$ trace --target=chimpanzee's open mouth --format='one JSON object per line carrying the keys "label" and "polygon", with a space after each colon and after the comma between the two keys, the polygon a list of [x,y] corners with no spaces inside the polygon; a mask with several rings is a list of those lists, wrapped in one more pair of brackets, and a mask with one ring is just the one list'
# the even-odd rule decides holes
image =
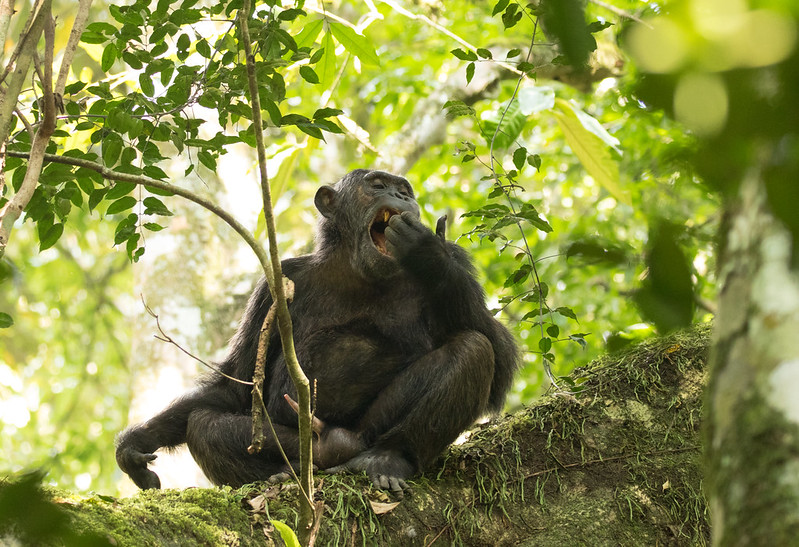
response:
{"label": "chimpanzee's open mouth", "polygon": [[378,251],[384,255],[391,256],[386,246],[385,230],[391,217],[400,213],[392,209],[384,208],[378,211],[370,226],[370,235],[373,242]]}

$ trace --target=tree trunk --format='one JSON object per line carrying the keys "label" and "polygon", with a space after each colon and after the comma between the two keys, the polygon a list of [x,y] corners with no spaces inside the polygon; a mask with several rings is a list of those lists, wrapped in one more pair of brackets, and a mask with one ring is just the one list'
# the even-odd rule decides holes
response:
{"label": "tree trunk", "polygon": [[791,235],[768,209],[760,172],[753,167],[742,183],[735,201],[727,209],[727,236],[721,257],[720,281],[722,288],[712,360],[712,379],[708,391],[708,420],[705,438],[708,455],[708,496],[714,520],[714,545],[791,545],[799,536],[799,358],[799,278],[791,266]]}
{"label": "tree trunk", "polygon": [[[573,396],[553,396],[474,431],[465,443],[452,447],[424,476],[412,482],[412,491],[401,501],[373,489],[364,476],[318,476],[316,496],[326,507],[316,545],[629,545],[700,544],[708,542],[709,532],[703,495],[699,435],[705,357],[710,329],[706,326],[665,338],[648,341],[624,353],[606,357],[572,374],[579,391]],[[43,544],[64,543],[87,544],[88,535],[120,545],[198,544],[229,545],[270,544],[278,535],[269,520],[283,521],[296,530],[298,501],[296,485],[286,484],[267,487],[257,485],[238,489],[202,489],[147,491],[123,500],[100,496],[77,500],[68,493],[48,491],[45,495],[69,515],[66,532],[53,525],[33,522],[31,503],[23,503],[18,492],[12,507],[21,507],[15,528],[3,527],[4,498],[8,499],[10,486],[0,487],[0,539],[12,534]],[[31,530],[55,534],[49,537],[33,536]]]}

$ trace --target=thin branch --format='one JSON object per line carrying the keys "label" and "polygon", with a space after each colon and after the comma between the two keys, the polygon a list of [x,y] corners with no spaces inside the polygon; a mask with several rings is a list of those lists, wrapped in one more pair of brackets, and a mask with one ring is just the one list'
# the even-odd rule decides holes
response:
{"label": "thin branch", "polygon": [[[249,454],[259,453],[262,449],[264,443],[263,422],[265,416],[268,421],[273,432],[276,443],[283,454],[283,450],[263,401],[263,386],[265,378],[265,366],[269,343],[277,309],[276,302],[273,302],[261,326],[256,357],[255,371],[253,375],[252,428],[252,441],[248,449]],[[294,283],[290,280],[284,277],[286,298],[290,301],[294,299]],[[284,454],[287,463],[291,466]]]}
{"label": "thin branch", "polygon": [[[399,14],[413,20],[417,20],[421,21],[472,51],[476,51],[477,47],[426,16],[413,13],[405,9],[393,0],[381,0]],[[524,74],[513,65],[500,61],[493,61],[498,65],[517,74]]]}
{"label": "thin branch", "polygon": [[[513,190],[502,185],[496,172],[494,150],[495,141],[500,132],[504,118],[518,94],[521,83],[525,76],[521,74],[518,79],[512,96],[501,115],[489,147],[489,167],[494,177],[495,184],[501,188],[513,214],[516,215],[516,210],[510,195]],[[545,298],[541,289],[541,283],[536,263],[520,221],[516,220],[516,224],[521,235],[539,295],[539,315],[544,316]],[[551,368],[551,364],[545,353],[541,352],[545,373],[554,388],[558,391],[562,390],[555,378]],[[526,61],[530,61],[535,44],[538,27],[537,19],[534,23],[531,42]],[[539,323],[542,340],[545,336],[543,320]]]}
{"label": "thin branch", "polygon": [[240,41],[244,49],[252,113],[252,123],[256,139],[264,215],[266,223],[272,271],[266,274],[271,274],[270,287],[277,307],[278,325],[286,365],[297,393],[300,412],[298,420],[301,478],[300,485],[307,498],[300,503],[299,535],[307,544],[314,523],[313,486],[312,460],[313,462],[310,399],[310,382],[299,364],[294,346],[292,322],[282,281],[282,269],[279,256],[268,175],[266,168],[266,157],[263,139],[263,125],[255,63],[248,23],[250,15],[250,0],[244,0],[238,15],[241,37]]}
{"label": "thin branch", "polygon": [[160,324],[159,316],[146,304],[143,295],[140,295],[142,303],[146,312],[155,319],[157,328],[161,336],[155,334],[154,337],[160,341],[172,344],[182,352],[188,356],[211,370],[232,381],[246,385],[253,385],[253,382],[243,380],[230,376],[223,372],[218,368],[208,363],[194,355],[172,339],[163,329]]}
{"label": "thin branch", "polygon": [[63,96],[68,76],[81,36],[87,25],[92,0],[80,0],[77,11],[66,47],[63,53],[61,64],[55,88],[55,93],[60,96]]}
{"label": "thin branch", "polygon": [[608,10],[617,15],[623,17],[630,19],[651,29],[654,28],[650,24],[633,14],[615,6],[609,4],[601,0],[589,0],[593,3],[598,6]]}
{"label": "thin branch", "polygon": [[35,135],[34,129],[31,125],[27,119],[19,109],[19,108],[15,107],[14,110],[18,118],[22,123],[30,138],[31,142],[33,142]]}
{"label": "thin branch", "polygon": [[527,479],[564,469],[578,467],[582,467],[595,464],[628,459],[635,458],[642,456],[654,456],[700,450],[700,446],[690,446],[680,448],[659,450],[642,453],[631,453],[608,457],[603,457],[583,462],[578,462],[567,464],[562,464],[556,460],[558,466],[531,473],[525,475],[523,479]]}
{"label": "thin branch", "polygon": [[[133,183],[139,185],[149,186],[168,191],[196,203],[214,214],[230,226],[234,231],[240,235],[257,256],[261,264],[265,269],[269,268],[269,259],[263,248],[254,238],[248,229],[241,224],[229,213],[213,202],[187,189],[159,180],[145,176],[118,172],[92,161],[79,158],[68,157],[51,154],[44,154],[44,161],[69,165],[86,168],[97,172],[106,179]],[[7,150],[6,155],[11,157],[30,158],[30,153]]]}

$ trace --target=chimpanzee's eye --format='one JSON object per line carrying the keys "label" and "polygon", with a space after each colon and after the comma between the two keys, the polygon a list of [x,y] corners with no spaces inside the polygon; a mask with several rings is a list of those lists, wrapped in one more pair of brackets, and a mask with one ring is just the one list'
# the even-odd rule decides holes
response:
{"label": "chimpanzee's eye", "polygon": [[376,182],[372,183],[372,189],[377,190],[383,190],[386,188],[385,184],[379,182]]}

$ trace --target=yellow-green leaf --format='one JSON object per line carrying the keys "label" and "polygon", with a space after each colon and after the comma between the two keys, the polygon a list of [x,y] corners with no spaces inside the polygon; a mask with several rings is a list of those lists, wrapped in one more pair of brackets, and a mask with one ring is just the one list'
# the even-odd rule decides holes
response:
{"label": "yellow-green leaf", "polygon": [[307,47],[312,46],[316,38],[323,27],[324,20],[320,18],[313,21],[304,26],[303,30],[295,37],[295,41],[298,48]]}
{"label": "yellow-green leaf", "polygon": [[362,62],[374,65],[379,65],[379,59],[371,43],[365,36],[358,34],[351,28],[340,23],[330,22],[329,26],[333,35],[344,47],[348,51],[359,58]]}
{"label": "yellow-green leaf", "polygon": [[332,36],[330,32],[326,32],[322,40],[321,46],[322,46],[324,52],[322,58],[319,62],[317,71],[320,77],[321,84],[326,88],[333,80],[336,67],[335,51],[335,47]]}
{"label": "yellow-green leaf", "polygon": [[588,173],[618,201],[624,204],[631,205],[629,193],[623,191],[619,181],[619,171],[617,162],[612,157],[609,146],[599,137],[584,126],[569,103],[561,99],[556,99],[553,111],[569,145]]}
{"label": "yellow-green leaf", "polygon": [[279,533],[282,539],[287,547],[301,547],[298,539],[295,533],[289,526],[284,523],[280,521],[275,520],[271,520],[271,523],[274,527]]}

